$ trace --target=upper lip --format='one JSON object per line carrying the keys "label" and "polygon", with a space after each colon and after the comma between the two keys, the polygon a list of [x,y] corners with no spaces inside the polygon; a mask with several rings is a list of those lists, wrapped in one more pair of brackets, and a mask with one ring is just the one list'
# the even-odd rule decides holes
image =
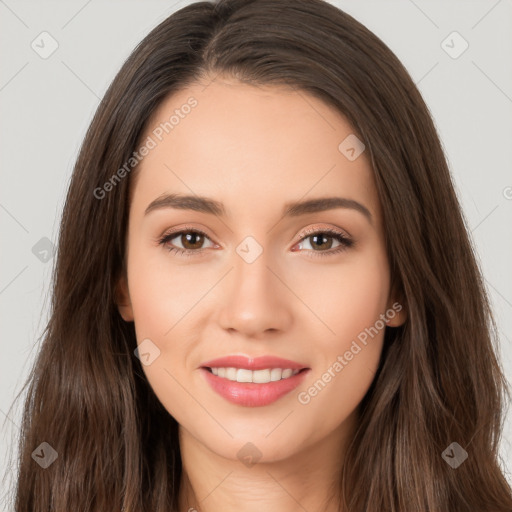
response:
{"label": "upper lip", "polygon": [[213,367],[227,368],[232,367],[242,369],[257,370],[277,368],[286,369],[302,369],[307,368],[307,366],[290,360],[274,356],[268,355],[253,358],[242,355],[232,355],[215,359],[202,363],[202,367],[212,368]]}

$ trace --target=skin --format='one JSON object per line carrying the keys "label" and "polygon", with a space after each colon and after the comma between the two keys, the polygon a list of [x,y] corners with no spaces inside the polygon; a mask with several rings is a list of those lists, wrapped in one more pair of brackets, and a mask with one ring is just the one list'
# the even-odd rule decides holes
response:
{"label": "skin", "polygon": [[[148,337],[160,350],[160,354],[150,365],[142,367],[157,397],[180,425],[180,443],[184,472],[180,494],[180,510],[217,511],[296,511],[300,506],[309,511],[339,511],[333,491],[337,486],[344,454],[356,426],[357,407],[373,381],[382,349],[384,329],[379,332],[308,404],[300,404],[297,394],[310,388],[365,329],[373,325],[396,302],[390,286],[390,273],[385,248],[381,209],[367,152],[350,162],[338,149],[338,144],[355,131],[341,114],[309,94],[282,87],[254,87],[223,76],[213,81],[196,84],[166,99],[153,117],[144,138],[193,95],[199,103],[142,161],[133,178],[127,242],[127,270],[117,286],[119,311],[125,321],[134,321],[138,344]],[[298,388],[268,406],[250,408],[230,403],[211,389],[199,368],[205,360],[238,353],[254,357],[270,354],[300,362],[312,369]],[[223,202],[228,213],[225,218],[201,212],[168,208],[156,209],[144,216],[146,207],[163,193],[198,194]],[[282,213],[285,202],[337,195],[358,201],[371,211],[372,222],[355,209],[339,208],[287,218]],[[166,245],[204,252],[189,257],[170,252],[156,240],[165,234],[184,227],[202,230],[208,235],[198,242],[178,235]],[[354,246],[334,254],[341,242],[331,237],[319,248],[306,228],[335,228],[356,242]],[[249,264],[235,250],[246,236],[253,236],[264,252]],[[250,441],[262,454],[257,464],[245,466],[236,453]],[[386,325],[399,326],[406,320],[404,308]]]}

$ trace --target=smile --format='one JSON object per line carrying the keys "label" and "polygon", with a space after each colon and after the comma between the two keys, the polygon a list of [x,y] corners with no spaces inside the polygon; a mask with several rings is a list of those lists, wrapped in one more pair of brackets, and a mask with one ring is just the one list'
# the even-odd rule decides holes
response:
{"label": "smile", "polygon": [[283,397],[295,389],[303,380],[305,376],[310,370],[309,368],[291,370],[276,368],[252,371],[247,369],[225,368],[210,368],[202,367],[201,371],[211,388],[218,394],[231,403],[247,407],[257,407],[269,405]]}
{"label": "smile", "polygon": [[297,369],[293,370],[291,369],[271,368],[253,371],[248,369],[229,367],[228,368],[222,367],[214,367],[210,369],[213,374],[231,381],[242,382],[265,383],[278,381],[282,379],[287,379],[301,371]]}

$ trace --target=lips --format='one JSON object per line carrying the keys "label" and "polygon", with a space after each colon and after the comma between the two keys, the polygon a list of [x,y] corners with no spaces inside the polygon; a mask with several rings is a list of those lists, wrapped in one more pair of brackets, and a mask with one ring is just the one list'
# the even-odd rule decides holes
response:
{"label": "lips", "polygon": [[206,368],[227,368],[229,367],[241,369],[256,370],[271,369],[276,368],[297,370],[308,369],[307,365],[287,359],[269,355],[252,358],[241,355],[231,355],[229,356],[223,357],[207,361],[201,364],[201,367]]}
{"label": "lips", "polygon": [[[269,405],[288,394],[303,382],[306,375],[311,369],[302,363],[270,355],[253,358],[241,355],[232,355],[204,362],[201,366],[201,373],[212,390],[233,404],[249,407],[259,407]],[[279,368],[288,372],[293,371],[292,375],[275,381],[258,383],[254,382],[237,382],[213,373],[212,368],[225,371],[236,371],[250,370],[254,372],[261,370],[271,370]]]}

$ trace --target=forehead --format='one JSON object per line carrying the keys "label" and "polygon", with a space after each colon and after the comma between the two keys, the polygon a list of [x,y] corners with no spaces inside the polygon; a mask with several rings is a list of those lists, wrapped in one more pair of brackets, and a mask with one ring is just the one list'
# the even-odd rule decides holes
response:
{"label": "forehead", "polygon": [[374,187],[372,170],[366,152],[351,162],[339,148],[340,144],[355,131],[342,114],[307,92],[279,86],[254,86],[223,78],[209,83],[194,84],[166,98],[153,115],[142,138],[144,142],[149,136],[155,145],[142,160],[134,177],[134,196],[151,200],[163,193],[177,192],[217,197],[226,204],[245,205],[249,214],[251,206],[279,202],[279,207],[285,202],[325,195],[341,195],[364,202],[377,217],[378,201]]}

